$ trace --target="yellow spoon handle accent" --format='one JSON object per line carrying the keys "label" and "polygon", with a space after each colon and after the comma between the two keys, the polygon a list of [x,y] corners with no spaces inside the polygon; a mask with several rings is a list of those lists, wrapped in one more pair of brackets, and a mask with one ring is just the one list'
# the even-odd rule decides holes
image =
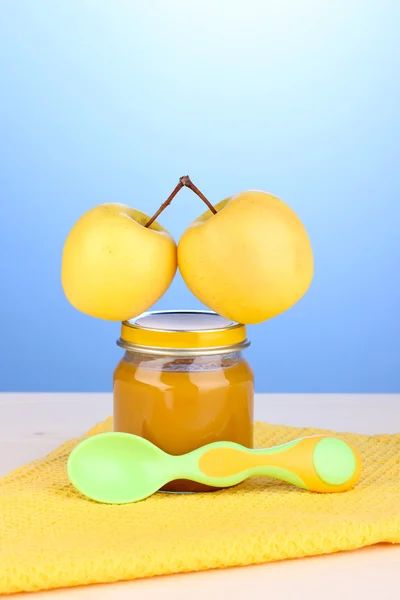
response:
{"label": "yellow spoon handle accent", "polygon": [[265,475],[288,481],[306,489],[319,492],[340,492],[345,491],[353,487],[359,479],[361,470],[361,462],[358,452],[349,444],[337,438],[328,436],[315,436],[304,438],[279,446],[262,450],[249,450],[233,445],[229,447],[222,448],[215,447],[206,451],[199,459],[198,466],[202,473],[211,478],[229,478],[242,473],[244,479],[252,475]]}

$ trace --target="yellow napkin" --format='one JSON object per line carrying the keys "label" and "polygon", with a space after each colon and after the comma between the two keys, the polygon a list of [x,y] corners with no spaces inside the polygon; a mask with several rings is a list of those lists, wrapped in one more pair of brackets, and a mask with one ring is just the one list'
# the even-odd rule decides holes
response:
{"label": "yellow napkin", "polygon": [[[79,439],[66,443],[46,457],[24,466],[0,480],[0,594],[132,579],[156,575],[253,564],[290,558],[348,550],[381,542],[400,543],[400,435],[367,436],[348,434],[342,436],[359,448],[365,466],[361,482],[354,490],[340,494],[318,494],[296,489],[290,485],[263,478],[252,478],[235,488],[212,493],[189,495],[157,494],[140,503],[118,506],[102,505],[82,498],[70,485],[66,473],[67,456]],[[300,429],[256,423],[255,445],[263,447],[322,432],[311,429]],[[87,435],[110,430],[113,422],[109,419],[91,430]]]}

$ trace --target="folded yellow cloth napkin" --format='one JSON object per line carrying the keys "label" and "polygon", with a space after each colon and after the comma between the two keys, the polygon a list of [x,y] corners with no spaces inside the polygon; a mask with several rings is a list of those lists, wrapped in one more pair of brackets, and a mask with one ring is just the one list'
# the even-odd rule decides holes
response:
{"label": "folded yellow cloth napkin", "polygon": [[[66,472],[66,461],[71,450],[80,440],[76,439],[66,443],[52,453],[13,472],[0,480],[0,594],[132,579],[156,575],[260,563],[282,559],[348,550],[381,542],[400,543],[400,435],[383,435],[371,436],[344,434],[344,438],[359,448],[364,465],[361,483],[353,490],[339,494],[318,494],[297,489],[289,485],[264,478],[253,478],[234,488],[207,494],[182,495],[161,493],[135,504],[117,506],[97,504],[80,496],[69,483]],[[321,432],[313,429],[301,429],[257,423],[255,430],[255,446],[265,447]],[[91,430],[88,435],[110,430],[113,422],[109,419]]]}

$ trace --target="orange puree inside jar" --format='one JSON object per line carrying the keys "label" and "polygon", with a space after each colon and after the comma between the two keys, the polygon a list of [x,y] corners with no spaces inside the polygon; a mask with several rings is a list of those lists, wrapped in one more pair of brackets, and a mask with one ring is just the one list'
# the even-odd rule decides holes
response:
{"label": "orange puree inside jar", "polygon": [[[214,441],[233,441],[248,447],[253,446],[253,372],[241,352],[248,344],[244,326],[226,320],[214,313],[187,311],[166,311],[155,313],[146,313],[133,321],[123,323],[119,344],[127,351],[114,372],[114,430],[132,433],[146,438],[168,453],[175,455],[182,454]],[[168,491],[183,492],[208,491],[217,489],[193,482],[180,480],[167,484],[163,489]]]}

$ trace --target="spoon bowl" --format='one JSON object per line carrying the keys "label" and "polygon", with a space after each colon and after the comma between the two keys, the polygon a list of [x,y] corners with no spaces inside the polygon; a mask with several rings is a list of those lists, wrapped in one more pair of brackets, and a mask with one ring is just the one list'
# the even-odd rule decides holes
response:
{"label": "spoon bowl", "polygon": [[87,438],[73,449],[69,457],[67,465],[68,476],[74,487],[84,495],[96,501],[105,503],[120,504],[135,502],[154,493],[167,482],[164,475],[169,469],[163,469],[164,462],[168,461],[168,456],[160,449],[145,439],[127,433],[117,432],[110,432],[92,436]]}

